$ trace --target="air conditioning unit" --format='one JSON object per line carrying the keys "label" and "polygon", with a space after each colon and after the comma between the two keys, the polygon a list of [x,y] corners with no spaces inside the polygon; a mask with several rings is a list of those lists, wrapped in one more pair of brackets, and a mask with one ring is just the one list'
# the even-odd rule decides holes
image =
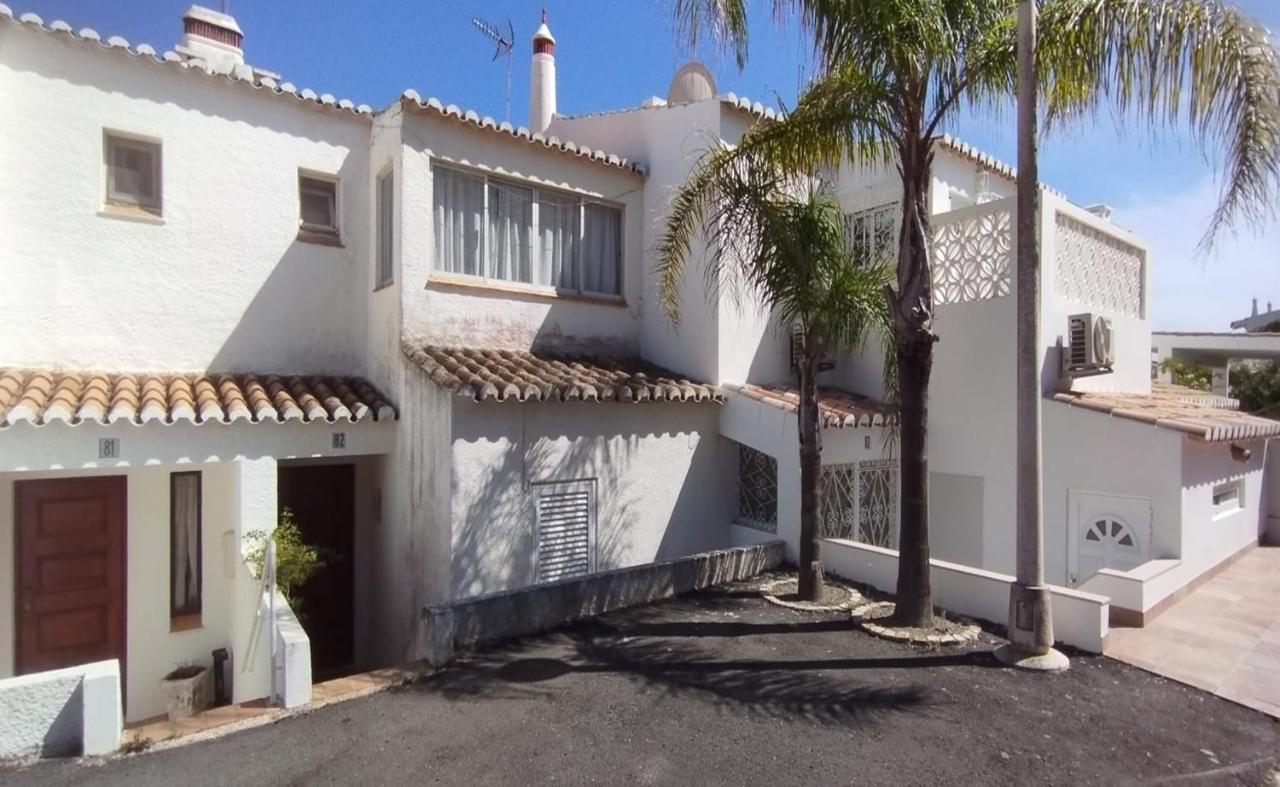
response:
{"label": "air conditioning unit", "polygon": [[[799,322],[792,324],[790,347],[790,363],[793,370],[799,370],[799,361],[803,347],[803,328]],[[819,361],[817,371],[822,372],[829,371],[835,368],[835,359],[826,350]]]}
{"label": "air conditioning unit", "polygon": [[1061,349],[1062,371],[1066,376],[1079,377],[1110,373],[1113,369],[1114,359],[1112,326],[1108,318],[1088,313],[1068,316],[1067,346]]}

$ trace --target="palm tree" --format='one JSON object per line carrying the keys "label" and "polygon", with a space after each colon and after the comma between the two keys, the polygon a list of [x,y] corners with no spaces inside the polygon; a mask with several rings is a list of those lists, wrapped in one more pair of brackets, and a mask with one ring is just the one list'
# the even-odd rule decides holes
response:
{"label": "palm tree", "polygon": [[[901,498],[900,547],[895,618],[900,625],[931,625],[926,449],[927,401],[933,346],[929,211],[926,202],[935,137],[960,110],[998,107],[1012,95],[1016,77],[1016,0],[773,0],[777,16],[795,13],[812,37],[823,68],[782,122],[759,124],[741,138],[736,152],[798,171],[848,160],[896,165],[902,188],[896,282],[885,290],[892,317],[898,380]],[[1234,220],[1261,221],[1271,214],[1280,178],[1280,57],[1266,30],[1223,0],[1040,0],[1036,67],[1052,122],[1091,117],[1106,105],[1158,128],[1186,122],[1198,144],[1225,158],[1225,182],[1202,247]],[[744,64],[748,53],[746,0],[676,0],[675,11],[683,31],[694,45],[708,30]],[[687,193],[716,178],[697,174],[683,187]],[[692,201],[677,199],[671,223],[684,223],[680,207]],[[733,167],[732,157],[722,157],[717,166]]]}
{"label": "palm tree", "polygon": [[695,237],[703,236],[707,246],[704,274],[709,286],[742,304],[749,300],[767,312],[792,337],[800,389],[798,421],[801,480],[801,520],[799,598],[813,601],[821,596],[819,481],[821,444],[817,376],[821,360],[831,352],[860,349],[868,336],[888,337],[890,327],[883,292],[891,277],[889,266],[864,258],[860,247],[850,242],[841,208],[830,189],[815,178],[780,167],[769,160],[740,155],[727,147],[712,150],[697,169],[702,179],[677,197],[677,204],[658,246],[659,297],[671,323],[679,324],[680,282]]}

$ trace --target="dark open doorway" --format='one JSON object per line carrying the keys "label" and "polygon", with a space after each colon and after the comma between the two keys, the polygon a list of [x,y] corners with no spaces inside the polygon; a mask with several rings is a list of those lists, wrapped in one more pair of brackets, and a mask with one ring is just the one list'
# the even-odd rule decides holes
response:
{"label": "dark open doorway", "polygon": [[278,470],[278,504],[282,511],[287,508],[292,511],[304,543],[317,548],[324,557],[324,565],[310,578],[302,589],[298,612],[310,639],[313,680],[320,681],[351,672],[354,668],[354,496],[355,474],[353,465],[281,465]]}

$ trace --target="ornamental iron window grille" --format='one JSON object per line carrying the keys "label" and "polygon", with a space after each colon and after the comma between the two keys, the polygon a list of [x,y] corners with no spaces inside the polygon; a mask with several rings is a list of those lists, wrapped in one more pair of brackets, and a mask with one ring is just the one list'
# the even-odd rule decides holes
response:
{"label": "ornamental iron window grille", "polygon": [[822,537],[845,539],[887,548],[897,548],[897,530],[898,464],[892,460],[876,460],[857,463],[826,465],[822,468],[820,491],[822,520],[821,525]]}
{"label": "ornamental iron window grille", "polygon": [[741,525],[772,533],[777,533],[777,462],[775,458],[739,443],[737,459],[738,481],[737,522]]}
{"label": "ornamental iron window grille", "polygon": [[847,214],[845,218],[845,229],[848,242],[855,249],[860,248],[866,255],[866,261],[876,263],[885,263],[891,261],[896,255],[899,208],[896,202],[882,205]]}
{"label": "ornamental iron window grille", "polygon": [[859,542],[895,550],[898,544],[898,466],[896,461],[890,460],[860,462],[858,469]]}

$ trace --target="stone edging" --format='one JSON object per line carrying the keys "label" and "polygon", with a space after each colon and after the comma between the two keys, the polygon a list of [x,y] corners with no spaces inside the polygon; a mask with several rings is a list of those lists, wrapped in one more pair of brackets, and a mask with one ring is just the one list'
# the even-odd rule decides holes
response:
{"label": "stone edging", "polygon": [[913,631],[893,626],[883,625],[866,619],[865,615],[869,612],[892,608],[893,602],[873,602],[859,606],[852,610],[852,615],[855,619],[855,623],[868,633],[887,640],[906,643],[945,645],[961,644],[976,641],[982,631],[978,626],[970,624],[956,624],[962,627],[958,631],[947,633],[942,632],[921,636]]}
{"label": "stone edging", "polygon": [[786,584],[798,582],[795,578],[784,578],[767,583],[759,587],[763,597],[769,603],[792,610],[804,612],[834,612],[849,611],[855,608],[863,598],[860,593],[852,588],[841,585],[828,585],[828,587],[840,588],[848,593],[848,601],[837,604],[822,604],[800,601],[793,602],[784,600],[773,594],[773,589]]}

